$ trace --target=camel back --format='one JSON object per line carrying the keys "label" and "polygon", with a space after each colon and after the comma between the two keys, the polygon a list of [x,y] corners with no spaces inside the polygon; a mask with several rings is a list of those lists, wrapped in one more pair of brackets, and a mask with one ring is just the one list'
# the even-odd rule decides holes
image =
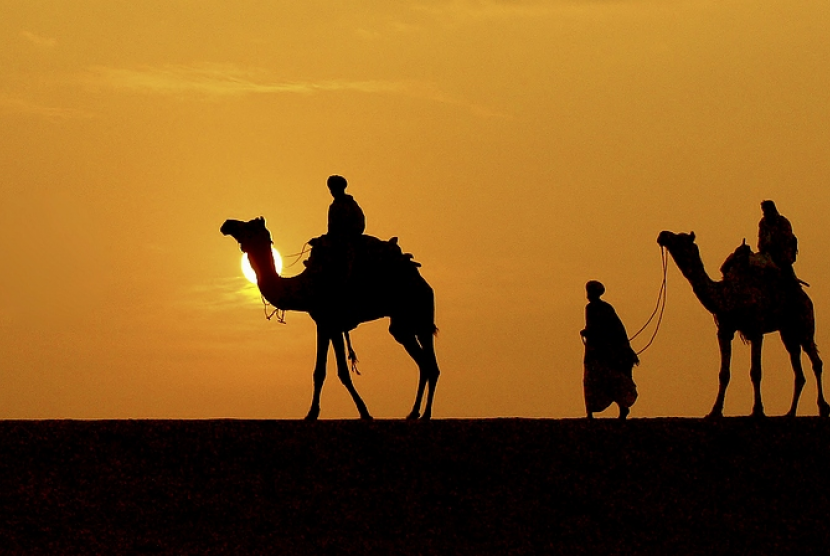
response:
{"label": "camel back", "polygon": [[388,240],[382,240],[376,237],[363,234],[350,241],[334,240],[326,234],[308,241],[312,248],[309,257],[305,262],[307,269],[327,281],[358,281],[363,282],[386,281],[408,275],[417,275],[420,264],[414,261],[412,254],[404,253],[398,244],[398,240],[396,236]]}
{"label": "camel back", "polygon": [[752,287],[761,288],[774,293],[778,292],[782,289],[800,290],[802,282],[798,281],[793,274],[790,280],[768,254],[754,251],[744,243],[728,256],[720,268],[724,281],[738,288],[745,287]]}

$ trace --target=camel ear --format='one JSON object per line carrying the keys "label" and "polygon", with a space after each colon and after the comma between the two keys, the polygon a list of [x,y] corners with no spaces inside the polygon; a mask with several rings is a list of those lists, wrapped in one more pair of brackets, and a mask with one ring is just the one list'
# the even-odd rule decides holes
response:
{"label": "camel ear", "polygon": [[694,232],[693,230],[690,234],[690,237],[692,241],[696,241],[695,240],[696,237]]}
{"label": "camel ear", "polygon": [[260,225],[264,228],[265,226],[265,220],[263,216],[261,216],[254,219],[256,223]]}

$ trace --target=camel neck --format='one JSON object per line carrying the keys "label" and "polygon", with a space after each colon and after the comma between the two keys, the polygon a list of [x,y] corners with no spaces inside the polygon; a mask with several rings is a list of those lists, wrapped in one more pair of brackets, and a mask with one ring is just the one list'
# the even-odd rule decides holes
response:
{"label": "camel neck", "polygon": [[679,268],[684,276],[689,282],[696,296],[706,309],[712,313],[716,313],[720,308],[719,298],[721,283],[711,279],[706,270],[702,261],[699,257],[686,260],[680,260],[672,253]]}
{"label": "camel neck", "polygon": [[271,252],[255,256],[249,254],[252,267],[256,274],[258,287],[263,297],[274,306],[283,310],[291,310],[308,312],[310,307],[307,283],[302,274],[295,277],[284,278],[277,273],[275,263]]}

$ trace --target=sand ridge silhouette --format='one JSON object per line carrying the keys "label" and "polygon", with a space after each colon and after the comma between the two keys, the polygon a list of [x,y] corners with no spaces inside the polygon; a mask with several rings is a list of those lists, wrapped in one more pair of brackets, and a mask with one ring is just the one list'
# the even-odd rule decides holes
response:
{"label": "sand ridge silhouette", "polygon": [[767,554],[810,553],[829,544],[827,517],[830,513],[830,422],[816,418],[782,419],[728,418],[713,422],[696,419],[570,420],[513,419],[363,422],[359,421],[0,421],[0,554]]}

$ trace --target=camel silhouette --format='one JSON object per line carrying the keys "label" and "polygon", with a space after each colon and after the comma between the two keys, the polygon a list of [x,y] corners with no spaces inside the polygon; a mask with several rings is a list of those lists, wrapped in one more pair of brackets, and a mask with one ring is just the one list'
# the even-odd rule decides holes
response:
{"label": "camel silhouette", "polygon": [[761,393],[762,368],[761,363],[763,335],[778,330],[789,355],[795,378],[792,403],[787,416],[794,417],[805,381],[801,360],[801,349],[809,356],[817,382],[819,415],[830,416],[830,405],[825,401],[822,385],[822,364],[814,339],[815,325],[812,301],[802,288],[786,280],[777,268],[751,263],[758,258],[746,244],[740,246],[726,261],[721,269],[725,275],[721,281],[713,281],[705,270],[693,232],[689,234],[664,231],[658,235],[658,244],[667,249],[701,303],[715,317],[721,358],[718,396],[708,417],[722,417],[725,395],[730,378],[731,345],[736,331],[751,343],[751,362],[750,375],[754,391],[754,403],[752,415],[759,417],[764,415]]}
{"label": "camel silhouette", "polygon": [[307,312],[315,322],[317,329],[317,351],[313,377],[314,387],[312,402],[305,420],[316,420],[320,413],[320,396],[325,379],[328,345],[333,345],[339,378],[350,394],[362,419],[373,419],[351,381],[345,352],[344,335],[361,323],[390,317],[389,333],[402,345],[418,366],[420,375],[416,398],[408,419],[418,419],[426,385],[428,390],[422,419],[430,419],[437,380],[440,373],[434,349],[434,335],[437,331],[434,319],[434,292],[418,271],[419,264],[412,261],[411,255],[402,252],[395,238],[387,242],[367,235],[360,236],[359,256],[347,284],[341,287],[333,287],[324,266],[315,262],[325,257],[324,241],[312,242],[313,248],[305,270],[295,277],[282,277],[277,273],[271,249],[272,240],[263,217],[248,221],[228,220],[221,226],[221,232],[237,240],[242,251],[246,253],[257,278],[259,290],[265,299],[280,310]]}

